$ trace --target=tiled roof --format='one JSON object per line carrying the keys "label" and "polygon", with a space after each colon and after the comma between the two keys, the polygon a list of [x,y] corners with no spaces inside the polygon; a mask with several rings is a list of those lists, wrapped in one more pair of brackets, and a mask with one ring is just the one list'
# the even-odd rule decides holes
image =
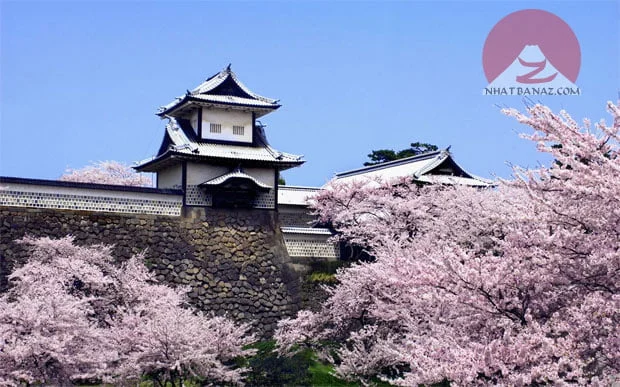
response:
{"label": "tiled roof", "polygon": [[321,189],[317,187],[303,187],[293,186],[279,185],[278,188],[278,203],[281,205],[304,205],[304,206],[308,204],[308,199],[316,195]]}
{"label": "tiled roof", "polygon": [[265,189],[270,189],[271,187],[257,180],[253,177],[245,173],[239,168],[233,171],[212,179],[205,182],[199,185],[204,186],[217,186],[222,184],[231,179],[236,178],[246,179],[251,181],[259,187]]}
{"label": "tiled roof", "polygon": [[423,167],[435,162],[441,157],[441,151],[434,151],[418,155],[396,160],[365,167],[343,172],[336,173],[336,179],[342,179],[349,178],[353,176],[376,177],[388,178],[393,177],[398,177],[408,175],[412,175]]}
{"label": "tiled roof", "polygon": [[491,181],[478,177],[464,177],[444,175],[438,175],[426,174],[428,175],[423,175],[416,178],[417,181],[430,183],[433,184],[459,185],[478,186],[483,187],[487,187],[495,184]]}
{"label": "tiled roof", "polygon": [[262,107],[273,108],[273,104],[271,103],[259,100],[234,96],[208,95],[191,95],[195,99],[207,102],[242,105],[249,106]]}
{"label": "tiled roof", "polygon": [[250,90],[238,79],[236,75],[231,69],[230,63],[226,68],[221,71],[208,79],[192,91],[192,95],[200,94],[204,94],[209,92],[213,90],[224,82],[229,76],[233,79],[237,86],[254,99],[262,101],[268,103],[273,104],[277,103],[277,100],[261,96],[255,93]]}
{"label": "tiled roof", "polygon": [[[335,177],[338,182],[347,182],[355,180],[366,180],[370,181],[378,178],[385,181],[403,177],[410,176],[416,180],[422,182],[479,186],[492,186],[493,182],[489,180],[481,178],[467,172],[455,162],[448,148],[444,150],[429,152],[414,156],[344,172],[337,173]],[[439,170],[442,165],[447,165],[456,173],[453,175],[447,175]]]}
{"label": "tiled roof", "polygon": [[318,235],[326,235],[331,236],[332,232],[326,228],[319,228],[299,227],[281,227],[281,232],[288,234],[295,234]]}
{"label": "tiled roof", "polygon": [[195,159],[208,159],[239,160],[254,161],[281,165],[284,167],[290,167],[300,165],[305,162],[301,156],[277,151],[269,145],[259,135],[256,146],[246,145],[237,145],[220,143],[202,142],[190,137],[186,131],[175,118],[169,117],[170,121],[166,127],[166,134],[170,142],[168,148],[161,151],[160,154],[153,159],[140,162],[136,169],[140,170],[149,171],[149,166],[155,163],[174,155]]}
{"label": "tiled roof", "polygon": [[197,87],[164,106],[160,107],[157,115],[165,115],[188,101],[194,101],[218,104],[233,105],[266,109],[276,109],[280,106],[277,100],[261,96],[253,92],[242,83],[231,69],[230,65],[220,72],[209,78]]}
{"label": "tiled roof", "polygon": [[[0,176],[0,183],[29,185],[74,188],[84,189],[103,190],[117,191],[136,192],[150,194],[183,195],[183,191],[178,189],[165,189],[149,187],[142,187],[118,185],[91,183],[74,182],[55,180],[33,179],[29,178],[11,177]],[[0,189],[2,189],[1,184]]]}

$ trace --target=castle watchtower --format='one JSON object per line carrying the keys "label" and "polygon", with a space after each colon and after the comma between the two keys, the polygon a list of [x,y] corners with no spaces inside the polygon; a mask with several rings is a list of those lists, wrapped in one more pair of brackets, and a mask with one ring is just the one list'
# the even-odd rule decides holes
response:
{"label": "castle watchtower", "polygon": [[271,147],[267,141],[264,128],[256,119],[280,108],[278,101],[255,94],[241,83],[229,66],[208,79],[194,89],[165,106],[161,107],[156,115],[169,120],[162,144],[154,158],[135,167],[140,172],[156,172],[158,188],[181,188],[184,192],[184,206],[276,209],[279,172],[303,164],[301,156],[280,152]]}

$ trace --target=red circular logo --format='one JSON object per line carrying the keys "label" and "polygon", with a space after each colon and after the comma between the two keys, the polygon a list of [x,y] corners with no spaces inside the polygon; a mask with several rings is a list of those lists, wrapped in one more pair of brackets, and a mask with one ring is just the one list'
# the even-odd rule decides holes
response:
{"label": "red circular logo", "polygon": [[581,63],[581,55],[579,43],[576,36],[567,23],[557,16],[547,11],[531,9],[514,12],[508,15],[499,21],[490,32],[485,42],[483,50],[483,64],[485,75],[489,83],[496,81],[514,73],[510,68],[520,67],[529,71],[522,70],[520,75],[516,73],[515,81],[521,84],[541,84],[552,81],[559,75],[573,83],[576,82]]}

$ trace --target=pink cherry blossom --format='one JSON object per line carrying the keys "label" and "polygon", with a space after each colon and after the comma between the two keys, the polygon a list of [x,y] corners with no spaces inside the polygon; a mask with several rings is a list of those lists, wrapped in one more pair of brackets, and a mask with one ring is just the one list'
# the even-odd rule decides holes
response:
{"label": "pink cherry blossom", "polygon": [[87,247],[77,246],[71,237],[58,239],[26,237],[20,242],[32,246],[28,263],[14,270],[10,277],[12,288],[0,297],[0,383],[11,385],[23,383],[66,385],[78,380],[91,379],[121,384],[140,381],[143,376],[148,376],[164,384],[168,381],[182,381],[190,377],[240,385],[244,369],[228,367],[231,359],[253,353],[242,348],[253,341],[253,337],[247,334],[248,326],[236,324],[224,317],[209,317],[194,311],[185,304],[185,288],[172,288],[158,283],[143,264],[144,257],[139,255],[118,266],[111,254],[111,246],[98,245]]}
{"label": "pink cherry blossom", "polygon": [[532,170],[515,168],[515,179],[501,182],[499,188],[483,190],[456,186],[419,186],[407,180],[384,182],[380,185],[342,184],[335,182],[318,196],[314,206],[322,221],[331,223],[339,233],[339,239],[365,248],[374,260],[358,263],[336,274],[339,284],[329,290],[330,297],[318,312],[300,312],[296,318],[282,321],[276,334],[282,352],[293,351],[297,344],[319,345],[329,340],[341,343],[334,359],[339,376],[367,382],[376,376],[404,386],[436,383],[448,379],[455,385],[521,385],[566,383],[608,385],[618,380],[620,369],[620,110],[611,103],[607,106],[614,120],[610,126],[601,121],[592,128],[587,119],[581,127],[566,113],[555,114],[541,104],[529,108],[526,115],[510,109],[504,112],[534,129],[534,133],[525,137],[535,142],[540,151],[551,155],[556,161],[550,166]]}
{"label": "pink cherry blossom", "polygon": [[134,186],[141,187],[150,187],[152,184],[151,178],[143,174],[138,173],[129,166],[115,161],[99,161],[80,169],[75,170],[69,169],[60,177],[60,181],[90,183],[116,185]]}

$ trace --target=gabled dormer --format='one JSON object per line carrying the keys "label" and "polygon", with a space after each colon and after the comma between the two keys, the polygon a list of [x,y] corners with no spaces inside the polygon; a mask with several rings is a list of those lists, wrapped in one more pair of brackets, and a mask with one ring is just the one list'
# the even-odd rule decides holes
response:
{"label": "gabled dormer", "polygon": [[256,119],[280,107],[278,101],[258,95],[247,88],[237,77],[229,65],[225,69],[211,77],[192,90],[188,90],[185,95],[177,98],[169,104],[160,108],[157,114],[161,117],[171,117],[188,120],[196,136],[200,141],[213,142],[228,142],[246,144],[253,144],[256,140]]}

